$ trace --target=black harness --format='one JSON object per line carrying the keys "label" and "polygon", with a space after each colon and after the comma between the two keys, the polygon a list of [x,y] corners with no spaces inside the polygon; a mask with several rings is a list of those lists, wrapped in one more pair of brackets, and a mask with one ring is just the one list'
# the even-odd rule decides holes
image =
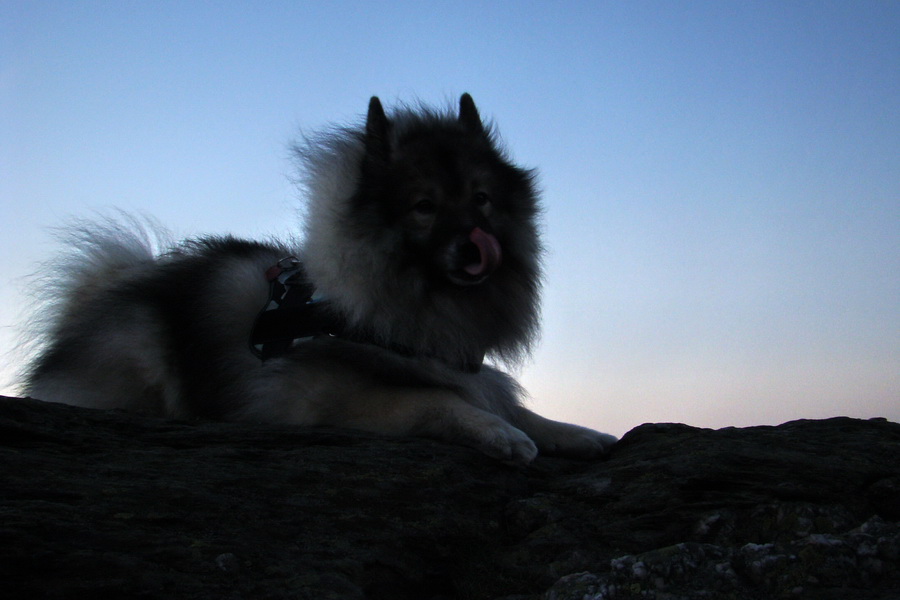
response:
{"label": "black harness", "polygon": [[323,335],[339,335],[343,329],[342,322],[333,315],[322,302],[314,299],[315,288],[309,281],[299,260],[294,257],[288,257],[280,260],[266,271],[265,275],[270,284],[270,292],[268,301],[256,318],[250,337],[250,349],[259,358],[263,360],[283,354],[295,343]]}
{"label": "black harness", "polygon": [[[298,258],[291,256],[280,260],[264,273],[270,284],[269,299],[257,316],[249,339],[250,349],[261,361],[282,355],[295,344],[324,335],[339,337],[361,343],[371,343],[406,356],[418,356],[416,352],[404,347],[389,346],[355,335],[348,334],[344,321],[331,310],[325,301],[315,298],[315,288],[309,280]],[[478,373],[485,357],[481,355],[452,366],[466,372]]]}

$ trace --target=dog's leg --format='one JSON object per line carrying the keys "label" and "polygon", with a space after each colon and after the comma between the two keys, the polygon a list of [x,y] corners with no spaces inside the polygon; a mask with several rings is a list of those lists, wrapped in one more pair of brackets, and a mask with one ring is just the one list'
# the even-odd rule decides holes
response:
{"label": "dog's leg", "polygon": [[476,448],[488,455],[506,461],[523,464],[531,462],[537,454],[537,448],[529,436],[497,416],[468,404],[450,390],[436,388],[413,388],[372,386],[349,396],[338,398],[331,402],[320,404],[319,424],[346,427],[392,435],[409,435],[433,438]]}
{"label": "dog's leg", "polygon": [[575,425],[554,421],[543,417],[521,406],[514,423],[530,436],[542,453],[575,458],[592,458],[606,454],[618,439],[614,436],[598,432],[591,429]]}

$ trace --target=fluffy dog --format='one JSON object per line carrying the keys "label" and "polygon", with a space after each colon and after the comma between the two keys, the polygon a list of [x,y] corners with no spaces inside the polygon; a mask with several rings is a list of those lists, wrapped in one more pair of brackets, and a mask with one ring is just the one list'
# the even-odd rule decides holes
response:
{"label": "fluffy dog", "polygon": [[214,237],[162,245],[137,224],[108,221],[70,229],[71,256],[59,267],[67,276],[51,293],[45,342],[29,371],[26,392],[34,398],[97,408],[121,408],[171,417],[273,422],[348,427],[391,435],[425,436],[471,446],[499,459],[526,464],[540,452],[591,458],[607,451],[616,438],[589,429],[548,420],[522,407],[520,386],[495,365],[514,363],[526,355],[537,333],[542,250],[536,226],[539,204],[532,173],[514,165],[499,146],[492,128],[484,125],[470,95],[462,95],[458,111],[400,108],[388,116],[374,96],[363,127],[332,128],[297,145],[308,203],[302,240],[298,245]]}

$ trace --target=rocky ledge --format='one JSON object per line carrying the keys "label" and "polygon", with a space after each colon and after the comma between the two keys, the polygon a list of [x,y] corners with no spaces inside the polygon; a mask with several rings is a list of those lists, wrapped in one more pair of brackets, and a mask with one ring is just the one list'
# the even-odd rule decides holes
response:
{"label": "rocky ledge", "polygon": [[281,426],[167,421],[12,398],[0,398],[0,578],[3,598],[356,599],[694,599],[900,599],[900,425],[883,420],[797,421],[774,427],[711,430],[673,424],[644,424],[625,436],[608,459],[592,463],[540,457],[527,469],[504,465],[468,449],[421,439],[392,439],[343,430]]}

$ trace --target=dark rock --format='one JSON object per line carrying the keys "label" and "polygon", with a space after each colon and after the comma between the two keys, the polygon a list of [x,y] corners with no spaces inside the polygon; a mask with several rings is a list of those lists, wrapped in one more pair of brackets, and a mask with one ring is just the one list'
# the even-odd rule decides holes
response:
{"label": "dark rock", "polygon": [[708,430],[678,425],[644,425],[627,434],[607,460],[590,463],[541,457],[527,469],[506,466],[469,449],[421,439],[393,439],[344,430],[280,426],[168,421],[10,398],[0,398],[0,579],[3,598],[354,599],[555,599],[706,598],[897,599],[900,591],[900,425],[882,420],[795,421],[778,427]]}

